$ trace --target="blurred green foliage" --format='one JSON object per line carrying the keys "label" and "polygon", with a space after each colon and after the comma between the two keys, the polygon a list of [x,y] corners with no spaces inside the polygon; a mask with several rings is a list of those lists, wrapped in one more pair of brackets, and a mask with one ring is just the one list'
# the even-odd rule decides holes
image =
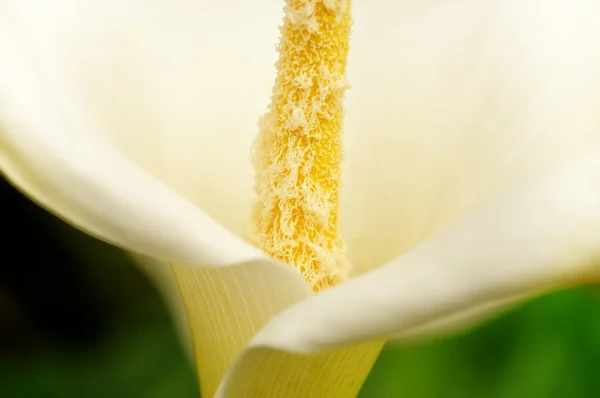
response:
{"label": "blurred green foliage", "polygon": [[365,384],[361,397],[468,398],[585,398],[600,397],[600,380],[597,369],[600,364],[600,298],[597,289],[588,288],[557,293],[535,300],[465,335],[408,348],[387,347],[380,357],[370,377]]}
{"label": "blurred green foliage", "polygon": [[104,398],[108,397],[121,398],[163,398],[170,397],[195,398],[199,396],[193,371],[182,354],[165,313],[151,308],[139,308],[139,312],[122,321],[118,328],[111,329],[99,345],[84,351],[75,353],[46,348],[24,358],[5,358],[0,366],[0,396],[14,398]]}
{"label": "blurred green foliage", "polygon": [[[600,365],[600,291],[593,287],[553,294],[533,301],[464,335],[408,347],[387,346],[361,392],[361,397],[459,398],[561,398],[568,397],[579,398],[600,396],[600,380],[595,369]],[[57,344],[38,334],[0,344],[0,397],[15,398],[174,398],[193,398],[199,395],[192,365],[183,352],[164,306],[145,277],[122,252],[74,231],[60,222],[51,221],[52,232],[63,237],[75,259],[85,269],[85,278],[92,282],[110,316],[99,337],[85,344],[72,347]]]}

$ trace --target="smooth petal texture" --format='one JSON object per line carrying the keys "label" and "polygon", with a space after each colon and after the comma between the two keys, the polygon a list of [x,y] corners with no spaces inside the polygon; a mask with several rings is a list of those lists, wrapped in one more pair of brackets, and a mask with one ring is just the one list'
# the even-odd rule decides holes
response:
{"label": "smooth petal texture", "polygon": [[355,273],[362,273],[406,252],[492,198],[577,156],[582,150],[599,145],[600,113],[600,36],[596,16],[600,14],[600,3],[592,0],[492,0],[382,1],[354,1],[354,27],[348,71],[351,87],[348,93],[344,141],[346,147],[341,200],[341,225]]}
{"label": "smooth petal texture", "polygon": [[35,84],[53,85],[55,94],[65,97],[112,141],[127,158],[195,204],[221,224],[239,236],[243,235],[249,219],[254,171],[250,164],[251,146],[258,129],[258,119],[266,110],[275,76],[277,27],[282,17],[283,1],[238,2],[234,5],[212,1],[162,0],[102,1],[56,0],[42,4],[27,0],[12,2],[19,30],[7,28],[6,38],[19,37],[20,49],[27,49],[41,81]]}
{"label": "smooth petal texture", "polygon": [[42,205],[91,234],[130,250],[162,259],[174,259],[191,263],[202,262],[208,265],[231,263],[266,257],[257,250],[242,242],[172,190],[133,163],[121,153],[110,139],[111,129],[90,117],[90,109],[79,103],[78,98],[69,92],[70,82],[64,80],[62,75],[52,73],[53,61],[43,57],[45,51],[53,52],[44,45],[52,30],[18,8],[16,1],[11,9],[3,2],[0,68],[0,168],[9,179]]}
{"label": "smooth petal texture", "polygon": [[271,321],[253,340],[250,346],[304,353],[318,352],[378,337],[411,335],[420,328],[424,331],[453,318],[464,323],[464,315],[478,316],[484,309],[510,303],[532,294],[579,284],[597,282],[600,277],[600,152],[596,150],[587,156],[570,163],[550,174],[539,178],[479,209],[410,252],[379,269],[296,305]]}

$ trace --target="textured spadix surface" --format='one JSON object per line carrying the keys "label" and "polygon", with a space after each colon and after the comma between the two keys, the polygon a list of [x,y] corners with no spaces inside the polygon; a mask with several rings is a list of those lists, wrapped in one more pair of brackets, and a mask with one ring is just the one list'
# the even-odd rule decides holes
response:
{"label": "textured spadix surface", "polygon": [[[276,47],[283,1],[194,2],[169,0],[95,1],[60,0],[49,2],[0,0],[0,166],[3,174],[35,200],[83,230],[122,247],[164,260],[177,260],[179,278],[193,326],[192,332],[204,351],[198,353],[203,389],[214,391],[227,370],[231,370],[221,391],[235,393],[237,386],[255,386],[271,366],[281,363],[277,383],[289,380],[342,381],[350,393],[356,390],[353,364],[331,365],[315,377],[294,352],[313,352],[383,335],[425,331],[434,322],[560,285],[593,279],[598,216],[597,165],[593,152],[599,148],[600,39],[596,21],[600,6],[592,0],[497,0],[399,1],[358,0],[353,4],[354,24],[348,66],[349,91],[347,97],[339,220],[353,274],[361,274],[387,262],[387,266],[304,302],[310,291],[298,273],[243,242],[253,196],[253,169],[249,158],[259,116],[265,113],[275,76]],[[269,325],[246,347],[250,338],[276,314],[298,301],[304,301]],[[288,384],[301,395],[315,387]]]}
{"label": "textured spadix surface", "polygon": [[317,292],[342,281],[348,274],[348,265],[343,252],[343,245],[338,232],[341,148],[344,113],[343,97],[347,87],[346,72],[352,18],[349,0],[322,1],[306,0],[292,0],[287,2],[278,50],[277,75],[269,112],[263,117],[255,147],[256,189],[257,197],[253,212],[254,229],[251,237],[257,246],[269,254],[297,268]]}

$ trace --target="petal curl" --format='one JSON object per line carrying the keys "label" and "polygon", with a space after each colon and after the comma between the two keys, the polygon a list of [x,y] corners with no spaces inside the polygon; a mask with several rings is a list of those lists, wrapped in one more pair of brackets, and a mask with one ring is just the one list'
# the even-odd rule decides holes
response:
{"label": "petal curl", "polygon": [[[123,133],[108,121],[98,118],[97,110],[75,90],[78,81],[69,76],[83,74],[94,66],[68,62],[85,51],[85,42],[71,43],[69,39],[89,32],[79,25],[87,23],[93,32],[100,19],[104,31],[110,27],[110,14],[120,2],[108,1],[104,7],[95,2],[77,2],[65,0],[40,4],[36,2],[2,2],[2,32],[0,42],[0,167],[10,180],[43,205],[91,234],[130,250],[158,258],[197,263],[200,258],[204,263],[234,262],[260,256],[257,251],[240,242],[201,211],[131,160],[114,139]],[[138,137],[137,144],[144,146],[144,137],[136,125],[123,129]],[[157,13],[166,3],[156,0],[153,9]],[[96,56],[109,58],[113,54],[101,52]],[[119,34],[117,30],[104,41],[111,43],[109,39]],[[124,11],[119,16],[124,17],[128,14]]]}
{"label": "petal curl", "polygon": [[490,309],[533,294],[600,280],[600,151],[595,150],[542,177],[536,179],[478,209],[405,255],[392,261],[381,268],[298,304],[275,318],[254,339],[252,345],[302,353],[318,352],[374,338],[407,335],[438,322],[453,316],[459,319],[470,311],[473,315],[486,306]]}
{"label": "petal curl", "polygon": [[202,396],[213,396],[217,387],[237,356],[244,348],[255,333],[259,330],[275,315],[291,305],[303,300],[311,294],[311,290],[297,272],[291,272],[291,267],[277,267],[267,261],[249,261],[236,267],[197,267],[177,263],[173,264],[173,270],[187,310],[187,316],[190,323]]}
{"label": "petal curl", "polygon": [[[211,1],[164,0],[98,1],[57,0],[41,3],[35,0],[12,1],[4,0],[0,43],[1,63],[9,63],[14,56],[22,57],[35,75],[36,84],[52,90],[51,105],[58,96],[67,98],[70,107],[74,103],[90,122],[99,127],[127,158],[201,208],[213,218],[238,235],[243,234],[252,196],[253,172],[250,162],[252,142],[258,130],[258,118],[266,111],[275,75],[277,28],[282,16],[283,1],[238,2],[234,5]],[[16,85],[13,66],[3,65],[10,69],[2,76]]]}
{"label": "petal curl", "polygon": [[[128,250],[162,259],[175,259],[192,263],[218,264],[238,261],[261,256],[259,252],[239,240],[182,197],[128,160],[107,140],[105,135],[83,117],[85,113],[78,113],[76,104],[60,103],[61,98],[54,97],[43,91],[41,82],[18,78],[20,73],[28,68],[28,64],[20,64],[21,70],[9,70],[14,87],[9,87],[5,78],[0,81],[0,168],[9,180],[40,204],[90,234]],[[6,97],[11,88],[14,95]],[[3,67],[0,74],[8,71]]]}

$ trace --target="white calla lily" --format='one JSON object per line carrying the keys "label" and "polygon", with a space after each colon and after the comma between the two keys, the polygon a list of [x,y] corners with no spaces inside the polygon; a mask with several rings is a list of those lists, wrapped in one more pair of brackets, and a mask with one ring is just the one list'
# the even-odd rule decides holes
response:
{"label": "white calla lily", "polygon": [[87,0],[0,0],[0,171],[36,202],[84,231],[130,251],[173,264],[173,270],[156,271],[172,284],[174,275],[187,309],[204,396],[356,396],[386,337],[408,339],[461,328],[510,304],[548,290],[596,280],[599,275],[600,221],[600,33],[596,20],[600,7],[594,0],[477,0],[417,1],[354,0],[354,21],[347,75],[352,89],[347,93],[340,203],[340,234],[345,240],[354,279],[315,296],[299,272],[275,260],[244,241],[254,194],[250,151],[271,94],[283,1]]}

